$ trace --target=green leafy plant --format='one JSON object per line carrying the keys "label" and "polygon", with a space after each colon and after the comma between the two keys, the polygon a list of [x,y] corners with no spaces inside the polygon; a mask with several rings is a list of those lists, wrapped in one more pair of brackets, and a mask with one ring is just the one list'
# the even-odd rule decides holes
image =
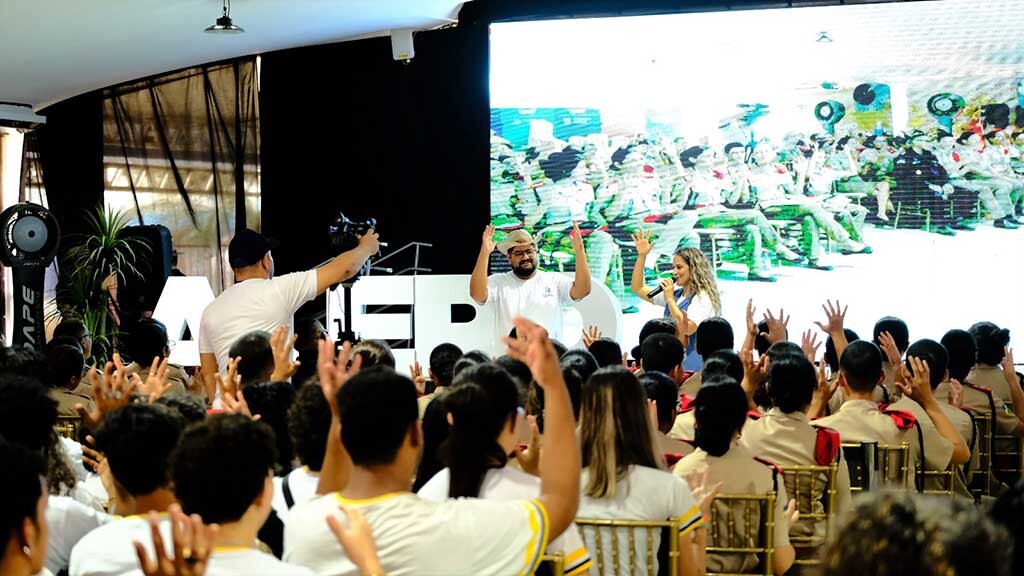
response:
{"label": "green leafy plant", "polygon": [[56,313],[64,318],[77,316],[86,326],[92,334],[94,359],[98,362],[105,361],[114,348],[117,335],[117,327],[111,314],[111,298],[116,296],[116,287],[131,279],[142,279],[151,250],[148,244],[136,237],[130,236],[124,230],[132,223],[127,211],[117,211],[101,206],[86,215],[85,220],[91,230],[87,234],[70,237],[71,246],[62,254]]}

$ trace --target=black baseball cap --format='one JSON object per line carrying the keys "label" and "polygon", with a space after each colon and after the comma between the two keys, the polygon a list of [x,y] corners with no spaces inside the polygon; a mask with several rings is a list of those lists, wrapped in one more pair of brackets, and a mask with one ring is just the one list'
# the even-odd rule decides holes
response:
{"label": "black baseball cap", "polygon": [[232,269],[244,268],[258,263],[268,251],[276,248],[280,245],[276,240],[270,239],[251,229],[246,228],[237,232],[230,242],[228,252],[229,263]]}

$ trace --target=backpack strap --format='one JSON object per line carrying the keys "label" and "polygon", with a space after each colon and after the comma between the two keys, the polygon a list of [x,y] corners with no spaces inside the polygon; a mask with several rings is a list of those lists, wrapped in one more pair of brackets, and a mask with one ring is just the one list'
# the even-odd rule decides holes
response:
{"label": "backpack strap", "polygon": [[837,461],[840,450],[841,442],[840,434],[836,430],[823,426],[815,426],[816,431],[815,460],[818,466],[828,466]]}
{"label": "backpack strap", "polygon": [[289,482],[290,474],[283,476],[282,485],[282,492],[285,502],[287,509],[291,509],[295,503],[292,492],[290,488]]}
{"label": "backpack strap", "polygon": [[778,478],[782,473],[782,469],[778,465],[771,461],[755,455],[754,460],[760,463],[770,467],[772,471],[773,489],[776,492],[778,492]]}

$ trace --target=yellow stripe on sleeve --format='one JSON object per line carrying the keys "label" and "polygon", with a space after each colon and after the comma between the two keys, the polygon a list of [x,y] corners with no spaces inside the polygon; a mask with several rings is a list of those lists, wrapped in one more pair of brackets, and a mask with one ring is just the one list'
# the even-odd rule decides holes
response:
{"label": "yellow stripe on sleeve", "polygon": [[703,519],[697,506],[693,506],[691,509],[681,516],[678,520],[680,524],[679,534],[681,535],[689,532],[702,525],[704,519]]}
{"label": "yellow stripe on sleeve", "polygon": [[588,557],[586,561],[582,564],[577,567],[571,569],[567,569],[564,576],[578,576],[587,573],[593,565],[593,561]]}
{"label": "yellow stripe on sleeve", "polygon": [[531,536],[525,548],[525,570],[520,573],[524,576],[532,574],[536,571],[544,552],[547,547],[549,538],[549,519],[545,506],[538,500],[531,500],[524,503],[528,513],[528,519],[531,532]]}
{"label": "yellow stripe on sleeve", "polygon": [[565,570],[565,576],[573,576],[584,573],[589,570],[592,562],[586,547],[582,547],[577,550],[567,555],[564,560]]}

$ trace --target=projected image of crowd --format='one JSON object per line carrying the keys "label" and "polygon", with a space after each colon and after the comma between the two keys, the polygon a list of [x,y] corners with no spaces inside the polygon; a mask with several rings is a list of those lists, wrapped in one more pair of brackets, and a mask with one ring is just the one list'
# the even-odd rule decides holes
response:
{"label": "projected image of crowd", "polygon": [[947,236],[968,233],[981,226],[1012,230],[1019,227],[1024,184],[1024,131],[984,129],[981,124],[948,132],[940,129],[896,134],[855,131],[845,136],[794,133],[775,141],[732,142],[717,147],[680,138],[613,137],[603,134],[570,137],[568,142],[552,138],[516,148],[494,131],[491,138],[492,223],[502,231],[525,227],[536,235],[543,263],[557,268],[572,260],[567,233],[575,219],[584,228],[593,276],[604,279],[616,294],[624,297],[623,258],[635,259],[631,236],[640,229],[660,239],[653,253],[667,258],[680,247],[700,247],[722,276],[741,270],[735,280],[774,281],[779,266],[798,266],[829,271],[833,257],[873,252],[864,237],[865,226],[915,230]]}

